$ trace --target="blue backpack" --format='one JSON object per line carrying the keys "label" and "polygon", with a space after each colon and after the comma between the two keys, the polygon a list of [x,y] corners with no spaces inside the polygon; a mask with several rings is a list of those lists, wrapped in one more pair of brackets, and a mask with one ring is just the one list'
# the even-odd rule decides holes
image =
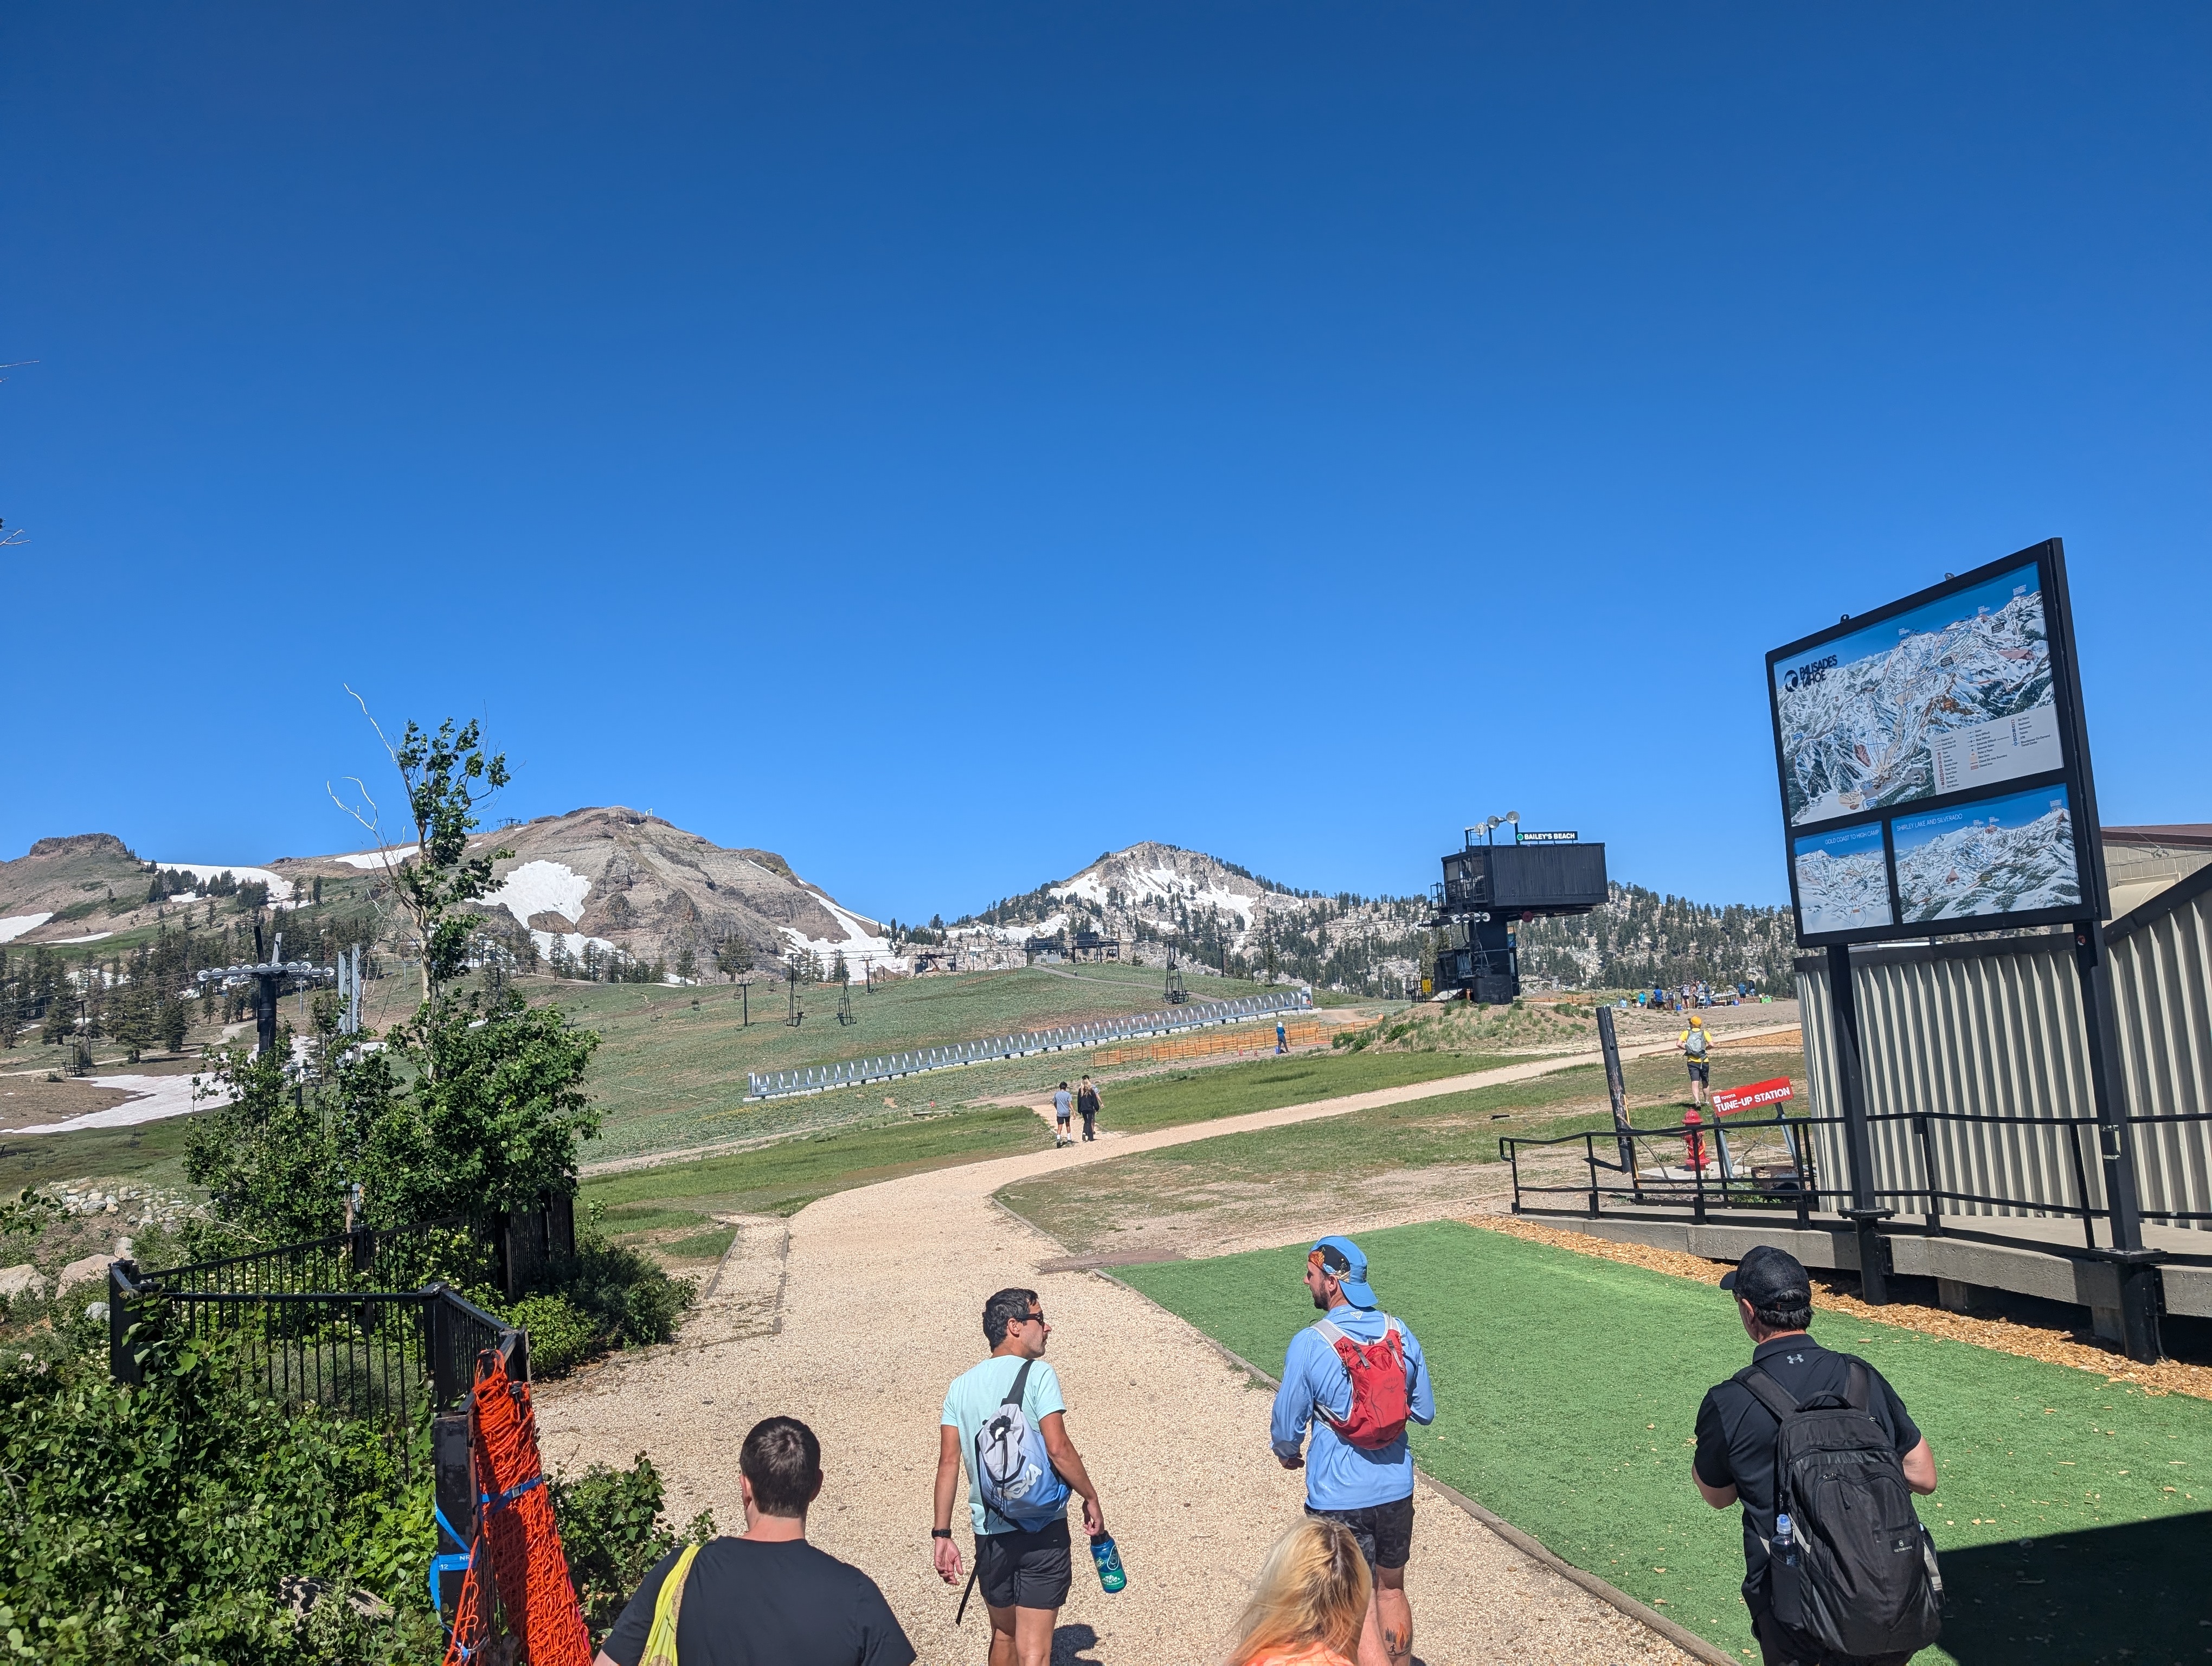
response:
{"label": "blue backpack", "polygon": [[1024,1359],[999,1409],[977,1430],[969,1468],[976,1494],[986,1508],[1018,1531],[1036,1531],[1060,1516],[1072,1489],[1053,1468],[1040,1431],[1030,1422],[1021,1404],[1033,1360]]}

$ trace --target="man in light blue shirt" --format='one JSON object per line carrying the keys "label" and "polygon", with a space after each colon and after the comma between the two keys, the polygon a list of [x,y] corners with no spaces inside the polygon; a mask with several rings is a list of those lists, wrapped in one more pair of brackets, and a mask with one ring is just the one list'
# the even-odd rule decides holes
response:
{"label": "man in light blue shirt", "polygon": [[[1412,1536],[1414,1468],[1405,1433],[1374,1449],[1354,1445],[1334,1426],[1352,1415],[1353,1394],[1350,1372],[1334,1344],[1318,1327],[1308,1327],[1294,1337],[1287,1351],[1271,1424],[1272,1447],[1285,1468],[1307,1468],[1307,1512],[1339,1518],[1352,1531],[1375,1573],[1369,1620],[1360,1645],[1360,1666],[1404,1666],[1412,1659],[1412,1620],[1404,1583]],[[1381,1341],[1388,1327],[1397,1329],[1407,1371],[1407,1411],[1411,1420],[1427,1426],[1436,1414],[1432,1389],[1419,1344],[1407,1327],[1381,1312],[1367,1280],[1367,1257],[1351,1240],[1334,1235],[1316,1242],[1309,1255],[1304,1280],[1315,1306],[1328,1314],[1327,1321],[1358,1345]],[[1310,1452],[1301,1449],[1310,1425],[1312,1435]]]}
{"label": "man in light blue shirt", "polygon": [[[1106,1534],[1098,1492],[1066,1429],[1066,1407],[1055,1371],[1042,1358],[1051,1332],[1035,1291],[1011,1287],[993,1294],[982,1311],[982,1328],[992,1353],[951,1383],[943,1405],[932,1535],[933,1566],[947,1584],[959,1584],[963,1564],[951,1527],[963,1462],[969,1465],[976,1575],[991,1620],[988,1666],[1048,1666],[1058,1614],[1070,1590],[1072,1555],[1066,1500],[1071,1493],[1083,1499],[1083,1527],[1095,1539]],[[1024,1489],[1038,1482],[1049,1505],[1023,1519],[1002,1515],[986,1502],[983,1477],[976,1474],[979,1434],[1006,1406],[1018,1382],[1021,1418],[1040,1440],[1044,1451]]]}

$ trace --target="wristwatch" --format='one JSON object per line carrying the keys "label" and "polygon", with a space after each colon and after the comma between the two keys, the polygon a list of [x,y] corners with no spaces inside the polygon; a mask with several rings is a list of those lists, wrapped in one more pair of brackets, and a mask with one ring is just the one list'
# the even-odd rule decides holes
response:
{"label": "wristwatch", "polygon": [[931,1534],[932,1539],[942,1539],[950,1540],[953,1537],[952,1529],[948,1528],[933,1528]]}

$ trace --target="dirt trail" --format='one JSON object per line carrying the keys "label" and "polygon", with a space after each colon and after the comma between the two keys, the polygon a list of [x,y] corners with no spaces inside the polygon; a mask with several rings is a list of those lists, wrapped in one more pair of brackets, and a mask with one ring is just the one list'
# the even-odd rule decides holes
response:
{"label": "dirt trail", "polygon": [[[547,1460],[562,1470],[650,1453],[669,1483],[668,1514],[679,1520],[708,1505],[726,1528],[741,1520],[734,1449],[752,1421],[779,1412],[804,1418],[823,1439],[827,1483],[809,1528],[813,1540],[876,1578],[927,1662],[980,1662],[986,1632],[973,1608],[962,1632],[951,1625],[957,1599],[928,1566],[927,1517],[944,1386],[986,1352],[977,1317],[989,1292],[1011,1284],[1037,1288],[1055,1330],[1049,1353],[1071,1401],[1069,1427],[1098,1481],[1131,1578],[1124,1594],[1105,1597],[1082,1558],[1054,1648],[1054,1662],[1133,1666],[1213,1661],[1268,1541],[1299,1512],[1303,1481],[1275,1465],[1266,1446],[1269,1398],[1182,1323],[1126,1288],[1083,1272],[1044,1270],[1066,1256],[1060,1245],[994,1205],[992,1194],[1008,1183],[1113,1157],[1540,1075],[1577,1061],[1571,1056],[905,1177],[823,1199],[793,1216],[781,1241],[764,1220],[744,1222],[722,1291],[746,1291],[742,1317],[714,1302],[697,1338],[616,1360],[542,1391],[538,1414]],[[1419,1657],[1434,1666],[1501,1659],[1569,1665],[1686,1661],[1675,1646],[1508,1543],[1423,1484],[1410,1578]],[[775,1276],[759,1261],[781,1250],[781,1298],[772,1335],[758,1304]]]}

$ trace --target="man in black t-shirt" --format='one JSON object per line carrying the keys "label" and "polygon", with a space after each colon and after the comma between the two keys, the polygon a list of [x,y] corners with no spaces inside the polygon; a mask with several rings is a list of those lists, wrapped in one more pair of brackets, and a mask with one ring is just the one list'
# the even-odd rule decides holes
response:
{"label": "man in black t-shirt", "polygon": [[[1742,1504],[1747,1577],[1741,1588],[1766,1666],[1901,1666],[1909,1654],[1844,1657],[1826,1652],[1817,1642],[1775,1620],[1768,1584],[1769,1543],[1773,1535],[1778,1489],[1774,1459],[1778,1421],[1747,1389],[1731,1379],[1709,1390],[1697,1414],[1693,1480],[1705,1499],[1716,1509]],[[1844,1394],[1853,1357],[1829,1352],[1810,1339],[1810,1281],[1802,1265],[1785,1250],[1757,1245],[1719,1282],[1736,1297],[1740,1321],[1755,1345],[1752,1360],[1801,1403],[1820,1393]],[[1891,1385],[1871,1365],[1861,1361],[1869,1379],[1870,1413],[1898,1451],[1906,1483],[1916,1494],[1930,1494],[1937,1486],[1932,1451]]]}
{"label": "man in black t-shirt", "polygon": [[[872,1579],[805,1541],[805,1514],[822,1484],[819,1444],[811,1430],[796,1420],[775,1416],[754,1426],[741,1446],[739,1465],[746,1531],[741,1537],[719,1537],[701,1547],[682,1589],[676,1635],[679,1666],[911,1666],[916,1654]],[[664,1558],[652,1569],[606,1639],[594,1666],[637,1666],[645,1651],[661,1588],[681,1550]]]}

